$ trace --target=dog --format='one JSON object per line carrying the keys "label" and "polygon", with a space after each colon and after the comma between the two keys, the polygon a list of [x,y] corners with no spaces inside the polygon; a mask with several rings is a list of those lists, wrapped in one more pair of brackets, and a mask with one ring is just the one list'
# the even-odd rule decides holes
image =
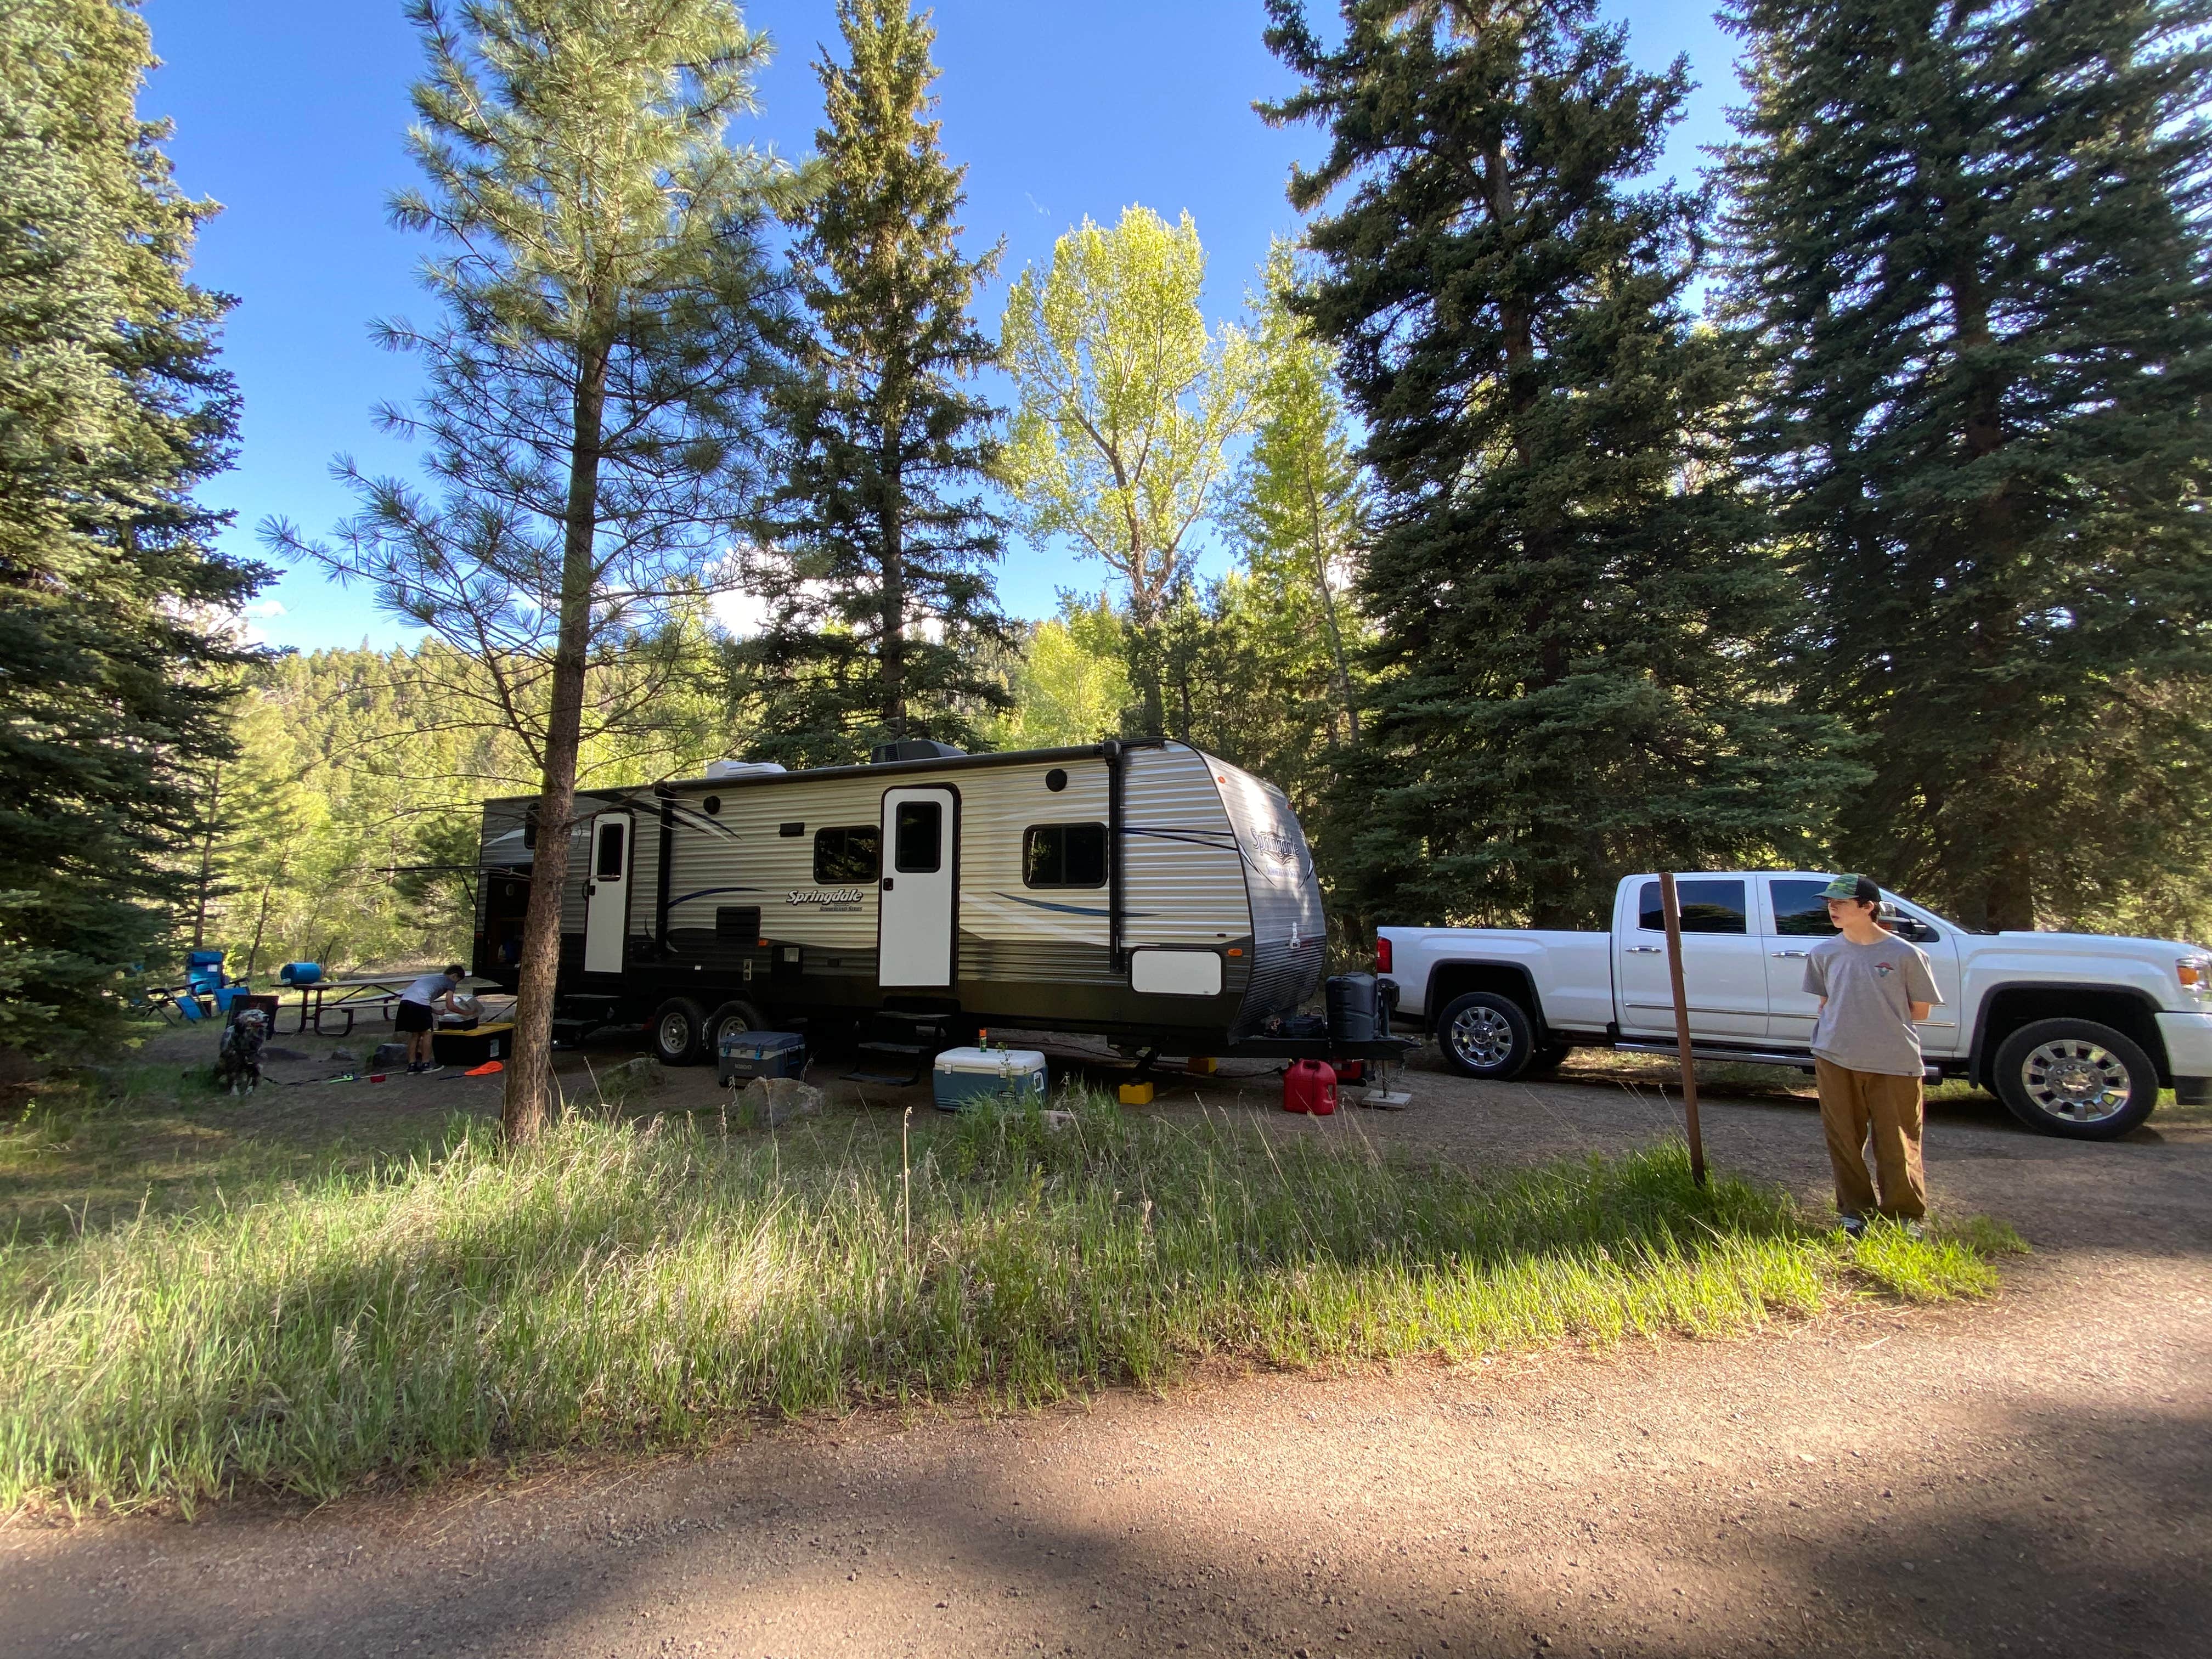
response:
{"label": "dog", "polygon": [[224,1030],[216,1066],[217,1087],[227,1087],[234,1097],[252,1093],[261,1081],[261,1055],[267,1039],[267,1017],[263,1010],[250,1008],[241,1012]]}

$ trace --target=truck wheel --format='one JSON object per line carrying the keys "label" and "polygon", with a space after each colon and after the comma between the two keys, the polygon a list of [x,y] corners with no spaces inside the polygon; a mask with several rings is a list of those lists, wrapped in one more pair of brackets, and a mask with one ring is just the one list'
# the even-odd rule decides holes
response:
{"label": "truck wheel", "polygon": [[696,1000],[675,997],[662,1004],[653,1017],[651,1029],[655,1054],[663,1064],[672,1066],[696,1064],[702,1057],[706,1022],[704,1012]]}
{"label": "truck wheel", "polygon": [[732,1000],[716,1008],[704,1024],[702,1042],[705,1060],[709,1063],[718,1063],[724,1038],[768,1029],[766,1018],[753,1005],[741,1000]]}
{"label": "truck wheel", "polygon": [[1436,1025],[1440,1047],[1449,1066],[1462,1075],[1495,1080],[1512,1079],[1528,1067],[1535,1050],[1532,1024],[1527,1012],[1510,998],[1486,991],[1464,994],[1446,1005]]}
{"label": "truck wheel", "polygon": [[2157,1103],[2160,1085],[2154,1062],[2136,1042],[2113,1028],[2086,1020],[2063,1018],[2034,1022],[2010,1034],[1998,1048],[1992,1070],[1997,1093],[2009,1109],[2026,1124],[2045,1133],[2075,1139],[2107,1140],[2118,1138],[2145,1121]]}

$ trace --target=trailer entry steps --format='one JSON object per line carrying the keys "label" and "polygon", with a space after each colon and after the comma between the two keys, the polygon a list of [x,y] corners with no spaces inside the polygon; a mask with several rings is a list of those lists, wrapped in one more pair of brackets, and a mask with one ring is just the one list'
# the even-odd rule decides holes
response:
{"label": "trailer entry steps", "polygon": [[910,1086],[926,1078],[938,1053],[954,1045],[944,1030],[945,1016],[927,1014],[904,1014],[886,1011],[872,1016],[865,1038],[856,1047],[861,1060],[854,1070],[842,1074],[843,1079],[888,1086]]}

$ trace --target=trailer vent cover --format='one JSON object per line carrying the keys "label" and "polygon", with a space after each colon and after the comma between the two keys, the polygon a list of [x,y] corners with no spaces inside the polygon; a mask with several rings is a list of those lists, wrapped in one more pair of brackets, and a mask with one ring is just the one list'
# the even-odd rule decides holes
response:
{"label": "trailer vent cover", "polygon": [[899,762],[963,757],[965,752],[954,745],[927,738],[910,738],[875,745],[871,752],[871,764],[878,764]]}

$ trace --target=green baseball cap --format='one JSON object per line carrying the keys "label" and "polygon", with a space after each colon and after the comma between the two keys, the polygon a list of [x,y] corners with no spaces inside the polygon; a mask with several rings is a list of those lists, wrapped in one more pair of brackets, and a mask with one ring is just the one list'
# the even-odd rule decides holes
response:
{"label": "green baseball cap", "polygon": [[1878,886],[1870,878],[1856,873],[1834,877],[1822,892],[1823,898],[1829,900],[1855,900],[1879,904],[1881,896]]}

